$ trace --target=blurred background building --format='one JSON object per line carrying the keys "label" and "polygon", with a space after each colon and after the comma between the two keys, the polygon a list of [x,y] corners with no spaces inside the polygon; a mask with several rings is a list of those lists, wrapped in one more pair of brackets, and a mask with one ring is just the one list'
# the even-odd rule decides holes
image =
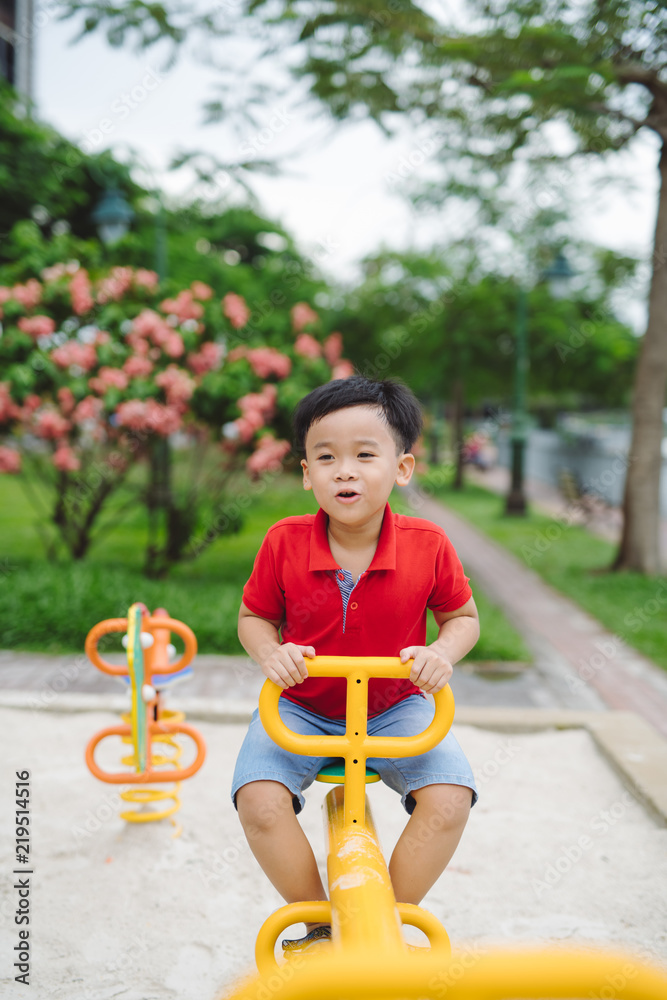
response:
{"label": "blurred background building", "polygon": [[0,75],[11,84],[28,103],[33,100],[33,31],[34,27],[33,12],[33,0],[0,0]]}

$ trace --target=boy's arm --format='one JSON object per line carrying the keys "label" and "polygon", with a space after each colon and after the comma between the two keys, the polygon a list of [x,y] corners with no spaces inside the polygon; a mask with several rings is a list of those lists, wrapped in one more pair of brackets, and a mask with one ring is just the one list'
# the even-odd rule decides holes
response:
{"label": "boy's arm", "polygon": [[439,636],[430,646],[410,646],[401,650],[400,657],[403,663],[412,657],[414,661],[409,679],[426,693],[434,693],[445,687],[453,674],[453,665],[470,651],[476,643],[480,633],[478,611],[472,597],[462,607],[453,612],[434,612],[435,621],[439,626]]}
{"label": "boy's arm", "polygon": [[303,681],[308,675],[304,657],[315,657],[315,649],[311,646],[300,646],[293,643],[280,644],[279,635],[280,621],[267,620],[256,615],[242,602],[239,614],[238,627],[239,639],[251,658],[259,664],[265,676],[283,688],[291,687]]}

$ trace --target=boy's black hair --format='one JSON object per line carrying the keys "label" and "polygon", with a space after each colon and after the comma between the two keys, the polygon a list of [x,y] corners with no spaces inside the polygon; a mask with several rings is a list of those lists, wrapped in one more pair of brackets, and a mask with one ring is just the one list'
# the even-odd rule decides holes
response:
{"label": "boy's black hair", "polygon": [[294,443],[298,452],[304,454],[306,437],[311,425],[331,412],[354,406],[376,407],[387,424],[401,452],[409,452],[422,431],[423,419],[419,404],[411,390],[403,383],[396,379],[374,380],[359,375],[343,379],[333,380],[313,390],[300,401],[293,415]]}

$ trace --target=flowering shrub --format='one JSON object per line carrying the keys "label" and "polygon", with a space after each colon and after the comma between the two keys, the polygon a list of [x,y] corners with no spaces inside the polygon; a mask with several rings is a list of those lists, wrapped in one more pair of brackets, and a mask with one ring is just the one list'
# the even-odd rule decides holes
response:
{"label": "flowering shrub", "polygon": [[[220,298],[201,280],[167,298],[160,296],[155,272],[120,266],[94,278],[74,261],[45,269],[38,278],[0,289],[0,366],[4,377],[0,384],[0,431],[8,439],[0,448],[0,472],[18,474],[23,455],[39,465],[34,453],[45,452],[53,471],[51,482],[55,492],[53,521],[73,555],[82,556],[89,545],[92,522],[135,460],[148,456],[153,479],[160,479],[160,490],[149,485],[143,496],[151,510],[162,504],[170,508],[171,521],[176,502],[166,486],[164,449],[170,437],[179,432],[181,443],[221,445],[220,458],[226,469],[243,467],[253,477],[279,469],[291,448],[285,436],[295,398],[326,380],[351,374],[351,365],[342,359],[342,337],[334,332],[322,344],[315,333],[320,318],[307,303],[298,303],[291,311],[293,340],[280,346],[245,342],[243,334],[251,312],[242,296],[230,291]],[[180,557],[172,544],[171,559]]]}

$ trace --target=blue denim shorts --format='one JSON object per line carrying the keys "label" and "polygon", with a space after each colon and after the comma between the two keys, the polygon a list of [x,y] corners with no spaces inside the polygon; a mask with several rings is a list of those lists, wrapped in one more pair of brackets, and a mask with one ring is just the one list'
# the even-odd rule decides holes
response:
{"label": "blue denim shorts", "polygon": [[[292,792],[295,812],[299,813],[305,802],[302,792],[314,781],[320,769],[336,759],[297,755],[281,748],[268,736],[255,709],[237,760],[233,779],[232,796],[233,802],[239,788],[252,781],[269,780],[280,782]],[[441,743],[427,753],[412,757],[396,758],[368,758],[367,765],[378,772],[385,784],[401,795],[401,801],[408,814],[413,811],[415,804],[411,791],[432,784],[454,784],[469,787],[473,792],[472,805],[478,798],[471,767],[455,737],[450,732]],[[433,718],[434,708],[431,702],[421,695],[413,694],[381,714],[368,719],[368,735],[406,736],[418,734],[427,728]],[[280,715],[287,727],[300,734],[338,735],[345,732],[345,721],[322,717],[285,698],[281,698],[279,703]]]}

